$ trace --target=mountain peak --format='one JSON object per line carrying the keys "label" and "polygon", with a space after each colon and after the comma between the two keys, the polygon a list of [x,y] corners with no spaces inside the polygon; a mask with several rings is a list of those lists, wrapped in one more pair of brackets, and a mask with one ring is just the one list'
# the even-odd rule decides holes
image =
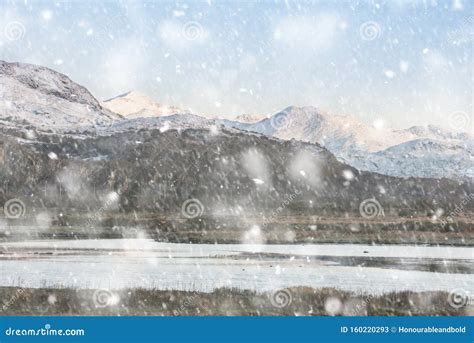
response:
{"label": "mountain peak", "polygon": [[367,124],[352,116],[333,115],[311,106],[300,107],[296,106],[290,106],[257,123],[226,123],[226,125],[279,138],[285,140],[294,139],[318,144],[326,148],[340,159],[361,170],[366,170],[394,176],[442,177],[457,178],[471,177],[474,172],[473,164],[471,160],[473,145],[471,138],[465,133],[456,133],[433,125],[421,126],[416,126],[403,130],[392,130],[388,128],[376,127]]}
{"label": "mountain peak", "polygon": [[74,82],[67,76],[48,68],[31,64],[0,61],[0,97],[2,101],[0,105],[0,119],[10,122],[25,123],[39,127],[54,128],[62,128],[74,126],[100,125],[109,123],[115,119],[121,118],[103,109],[99,103],[86,88]]}
{"label": "mountain peak", "polygon": [[152,117],[175,114],[183,111],[179,108],[174,106],[168,106],[161,104],[142,92],[136,90],[132,90],[118,96],[104,101],[102,105],[106,108],[114,112],[129,118]]}
{"label": "mountain peak", "polygon": [[65,75],[46,67],[24,63],[12,63],[0,60],[0,76],[5,84],[9,78],[10,83],[14,83],[18,86],[24,87],[49,96],[63,99],[70,102],[80,103],[96,109],[100,109],[100,104],[85,87],[81,86],[73,81]]}

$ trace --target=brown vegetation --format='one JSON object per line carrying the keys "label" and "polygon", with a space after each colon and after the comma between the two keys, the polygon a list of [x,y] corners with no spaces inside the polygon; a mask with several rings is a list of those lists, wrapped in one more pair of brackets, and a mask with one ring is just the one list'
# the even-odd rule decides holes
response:
{"label": "brown vegetation", "polygon": [[[209,293],[136,289],[116,291],[108,291],[64,289],[28,289],[13,287],[0,288],[3,310],[2,315],[77,315],[134,316],[138,315],[149,316],[276,316],[322,316],[326,315],[367,316],[451,316],[472,314],[472,307],[452,308],[448,302],[448,292],[426,292],[416,293],[407,291],[375,296],[371,295],[360,295],[331,288],[317,289],[306,287],[298,287],[281,290],[282,294],[270,293],[256,293],[252,291],[222,288]],[[117,299],[108,303],[107,297]],[[96,292],[105,292],[100,297]]]}

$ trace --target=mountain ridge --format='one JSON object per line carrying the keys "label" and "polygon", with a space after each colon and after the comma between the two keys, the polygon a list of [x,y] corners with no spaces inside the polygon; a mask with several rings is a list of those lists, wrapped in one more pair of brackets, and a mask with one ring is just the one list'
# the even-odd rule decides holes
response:
{"label": "mountain ridge", "polygon": [[103,108],[100,104],[86,88],[74,82],[65,75],[45,67],[23,63],[11,63],[0,60],[0,122],[32,125],[46,129],[93,126],[107,126],[115,120],[121,120],[122,117]]}
{"label": "mountain ridge", "polygon": [[[458,232],[469,229],[470,222],[461,218],[441,224],[440,215],[454,212],[459,201],[470,196],[474,188],[472,180],[454,180],[443,178],[401,178],[358,169],[339,159],[327,148],[319,144],[292,139],[288,140],[256,132],[246,131],[189,113],[157,117],[109,120],[103,125],[96,125],[94,119],[107,113],[89,111],[88,104],[67,101],[68,110],[73,105],[88,116],[87,121],[79,126],[73,121],[57,123],[60,118],[77,115],[55,109],[49,113],[51,120],[50,126],[45,126],[40,115],[26,112],[29,107],[37,108],[57,101],[54,90],[43,92],[37,88],[27,88],[32,101],[24,107],[14,106],[12,115],[29,114],[30,121],[21,126],[0,114],[0,148],[2,153],[0,167],[0,206],[15,198],[24,209],[24,217],[17,224],[44,227],[45,218],[55,226],[72,228],[81,227],[87,231],[102,230],[113,234],[117,227],[137,228],[161,237],[163,232],[172,233],[190,230],[204,236],[210,230],[222,229],[243,233],[255,224],[265,226],[272,221],[270,231],[277,227],[285,232],[292,230],[305,236],[305,243],[322,234],[318,231],[323,227],[337,236],[342,230],[352,235],[353,231],[397,228],[403,221],[403,230],[416,235],[427,228],[444,232]],[[307,217],[307,225],[296,220],[290,225],[281,218]],[[10,77],[2,77],[5,87],[18,86]],[[474,212],[474,203],[467,203],[463,209],[468,215]],[[198,214],[187,213],[185,207],[191,201]],[[315,217],[334,218],[332,223],[320,223]],[[5,90],[7,96],[14,96],[17,91],[15,87]],[[350,220],[352,224],[338,221],[341,217]],[[52,73],[47,80],[60,80]],[[72,91],[76,85],[67,85]]]}
{"label": "mountain ridge", "polygon": [[354,117],[334,115],[312,106],[290,106],[266,118],[254,122],[255,116],[244,121],[206,118],[172,106],[171,111],[151,98],[137,91],[130,91],[101,103],[84,87],[76,84],[66,76],[51,69],[27,64],[0,62],[0,108],[4,110],[0,116],[0,124],[7,126],[15,125],[53,131],[58,130],[107,135],[118,131],[157,128],[163,132],[174,129],[205,128],[216,134],[223,128],[252,132],[285,140],[297,140],[321,145],[326,148],[340,160],[362,170],[400,177],[474,178],[473,139],[468,133],[452,132],[436,126],[413,126],[407,129],[395,130],[371,127]]}
{"label": "mountain ridge", "polygon": [[[269,117],[243,116],[232,119],[207,118],[195,114],[191,116],[183,112],[161,117],[160,122],[148,122],[137,117],[135,123],[143,128],[149,125],[159,125],[163,128],[210,127],[217,125],[253,132],[286,140],[296,139],[307,142],[320,144],[336,155],[339,159],[360,169],[400,177],[446,177],[455,178],[474,177],[474,164],[472,153],[473,138],[466,132],[456,132],[432,125],[414,126],[404,129],[375,128],[352,116],[334,115],[313,106],[289,106]],[[416,143],[408,144],[421,139],[429,140],[433,155],[421,160],[419,153],[420,147]],[[131,127],[131,122],[116,126]],[[432,150],[436,146],[440,147],[440,151]],[[398,156],[394,155],[395,151],[400,151]]]}

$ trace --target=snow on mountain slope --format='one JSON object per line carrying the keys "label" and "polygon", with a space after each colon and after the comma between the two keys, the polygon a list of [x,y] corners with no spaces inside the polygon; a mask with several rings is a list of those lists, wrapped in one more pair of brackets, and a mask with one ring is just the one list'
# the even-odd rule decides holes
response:
{"label": "snow on mountain slope", "polygon": [[350,160],[351,164],[355,167],[362,170],[368,170],[390,175],[406,177],[409,176],[442,178],[440,177],[455,178],[461,178],[465,177],[474,178],[474,145],[472,140],[466,143],[446,142],[430,139],[419,139],[417,140],[409,141],[372,154],[355,154],[351,156],[348,154],[343,154],[344,160]]}
{"label": "snow on mountain slope", "polygon": [[[219,126],[235,129],[250,131],[287,140],[294,139],[319,144],[325,147],[341,160],[357,168],[394,176],[413,177],[440,177],[457,178],[474,177],[474,138],[466,133],[456,133],[433,126],[415,126],[405,130],[378,129],[363,123],[355,118],[346,116],[331,115],[312,107],[290,107],[258,122],[245,122],[222,119],[211,119],[188,113],[179,113],[167,115],[168,110],[148,97],[136,92],[131,92],[105,102],[105,106],[116,112],[122,113],[126,118],[106,109],[83,87],[73,82],[66,76],[44,67],[18,63],[9,63],[0,61],[0,124],[7,126],[32,126],[44,129],[58,130],[63,129],[86,133],[92,131],[107,134],[114,131],[146,129],[156,127],[163,132],[170,129],[191,128],[210,128],[212,132],[219,132]],[[171,111],[179,111],[174,106]],[[241,120],[251,120],[242,116]]]}
{"label": "snow on mountain slope", "polygon": [[110,129],[125,130],[157,127],[161,130],[193,128],[213,128],[218,131],[219,126],[254,132],[286,140],[295,139],[322,145],[343,161],[361,170],[365,170],[393,176],[406,177],[462,178],[474,176],[473,139],[467,133],[456,133],[433,126],[415,126],[405,130],[376,129],[352,117],[330,115],[313,107],[288,107],[288,108],[256,123],[248,123],[225,119],[215,120],[187,113],[150,118],[139,118],[115,123]]}
{"label": "snow on mountain slope", "polygon": [[152,117],[175,114],[184,111],[179,108],[174,106],[165,106],[155,101],[146,95],[136,91],[130,91],[130,92],[123,94],[111,99],[107,100],[102,103],[103,106],[111,111],[131,119],[135,118]]}
{"label": "snow on mountain slope", "polygon": [[116,122],[111,126],[107,128],[107,131],[119,131],[134,130],[158,128],[163,132],[172,129],[203,128],[210,128],[216,125],[215,121],[194,114],[186,113],[180,113],[166,116],[150,117],[140,117]]}
{"label": "snow on mountain slope", "polygon": [[312,107],[288,107],[286,109],[256,123],[242,123],[225,120],[221,121],[224,125],[265,134],[283,139],[295,139],[320,144],[336,155],[340,159],[357,168],[393,176],[412,177],[438,177],[461,178],[474,176],[473,138],[466,133],[457,133],[433,126],[415,126],[405,130],[399,130],[379,129],[365,124],[353,117],[331,115]]}
{"label": "snow on mountain slope", "polygon": [[355,146],[360,149],[370,152],[379,151],[408,140],[416,138],[416,136],[410,133],[398,133],[388,130],[380,130],[365,124],[355,118],[346,116],[331,115],[316,108],[307,106],[309,107],[290,107],[256,123],[238,123],[226,122],[226,124],[245,130],[254,131],[284,139],[296,139],[309,142],[318,143],[325,146],[330,150],[341,151]]}
{"label": "snow on mountain slope", "polygon": [[66,76],[50,69],[39,66],[21,63],[10,63],[0,60],[0,120],[9,126],[13,123],[31,125],[38,127],[57,129],[86,126],[105,126],[116,120],[121,120],[120,116],[103,109],[99,103],[90,93],[87,89],[73,82]]}
{"label": "snow on mountain slope", "polygon": [[399,130],[395,132],[403,132],[403,131],[411,133],[421,138],[427,138],[445,140],[467,140],[472,139],[467,132],[455,132],[451,131],[432,125],[428,125],[424,126],[414,126],[404,130]]}

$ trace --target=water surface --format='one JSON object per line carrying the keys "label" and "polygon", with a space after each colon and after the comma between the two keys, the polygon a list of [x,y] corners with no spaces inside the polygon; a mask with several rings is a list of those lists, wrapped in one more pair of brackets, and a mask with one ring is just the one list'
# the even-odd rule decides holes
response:
{"label": "water surface", "polygon": [[[474,292],[474,264],[473,249],[464,247],[438,247],[387,245],[375,246],[354,244],[302,245],[283,245],[183,244],[161,243],[146,239],[113,239],[109,240],[59,240],[0,243],[0,286],[99,288],[118,289],[129,287],[204,291],[208,292],[220,287],[234,287],[259,291],[265,291],[294,286],[331,287],[363,293],[378,294],[393,291],[409,290],[416,291],[450,291],[455,288],[463,288]],[[427,271],[425,265],[453,266],[462,265],[468,271],[452,273]]]}

